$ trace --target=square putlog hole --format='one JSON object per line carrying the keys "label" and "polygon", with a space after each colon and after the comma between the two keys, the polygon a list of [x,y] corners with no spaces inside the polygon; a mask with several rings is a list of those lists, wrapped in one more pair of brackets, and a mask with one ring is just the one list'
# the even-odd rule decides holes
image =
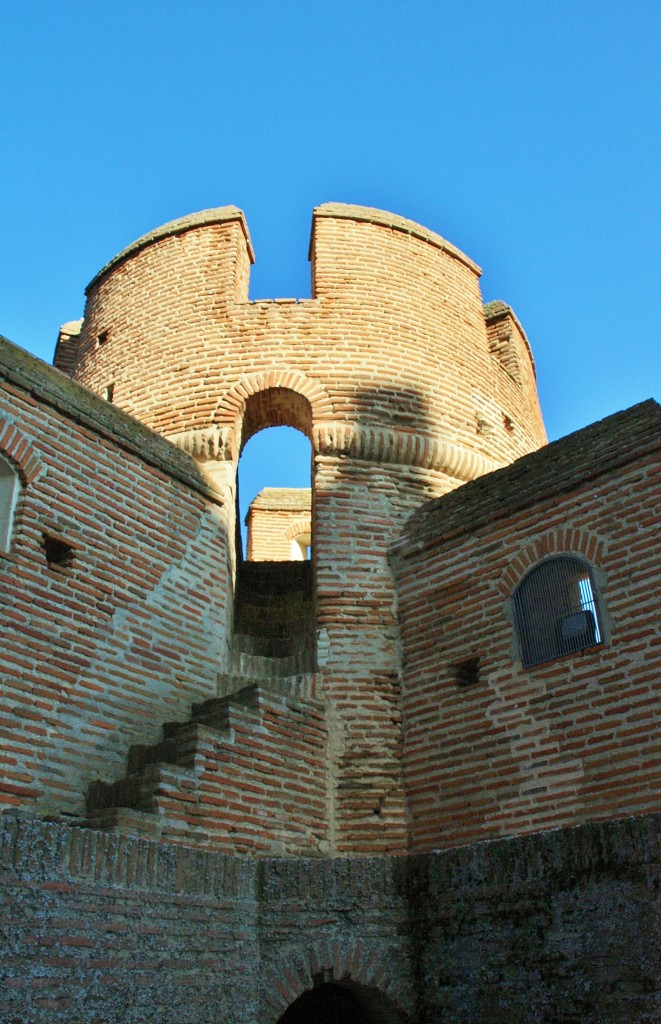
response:
{"label": "square putlog hole", "polygon": [[54,536],[45,534],[43,537],[43,545],[49,567],[50,566],[70,567],[73,562],[74,556],[74,550],[73,546],[62,540]]}
{"label": "square putlog hole", "polygon": [[454,665],[454,672],[457,685],[462,688],[479,684],[480,657],[472,657]]}

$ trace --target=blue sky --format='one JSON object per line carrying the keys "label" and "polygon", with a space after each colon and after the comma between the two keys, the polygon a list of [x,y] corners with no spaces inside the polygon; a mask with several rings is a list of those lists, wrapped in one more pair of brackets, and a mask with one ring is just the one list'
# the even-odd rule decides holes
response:
{"label": "blue sky", "polygon": [[502,298],[513,306],[527,331],[536,357],[541,403],[551,439],[661,391],[658,317],[661,277],[661,189],[660,185],[661,5],[657,2],[499,0],[354,0],[350,2],[222,0],[109,0],[101,5],[84,0],[6,0],[0,7],[0,122],[3,143],[0,164],[0,333],[50,362],[59,324],[82,315],[85,284],[110,257],[148,229],[194,210],[232,203],[245,209],[257,256],[250,297],[307,296],[310,290],[307,250],[312,206],[331,200],[386,208],[423,223],[460,247],[482,266],[484,300]]}

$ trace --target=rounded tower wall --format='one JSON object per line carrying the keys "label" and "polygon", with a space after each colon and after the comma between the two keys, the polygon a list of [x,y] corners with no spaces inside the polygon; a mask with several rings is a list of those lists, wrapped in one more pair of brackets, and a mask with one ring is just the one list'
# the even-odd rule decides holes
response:
{"label": "rounded tower wall", "polygon": [[[100,393],[113,384],[112,398],[121,408],[173,440],[204,464],[204,471],[222,497],[228,537],[236,536],[236,469],[242,445],[256,431],[279,423],[299,428],[312,440],[311,516],[316,625],[316,693],[324,695],[329,740],[326,750],[329,848],[340,854],[403,852],[407,844],[407,815],[402,763],[399,628],[394,580],[386,553],[412,512],[426,501],[539,447],[545,439],[527,341],[510,309],[502,303],[485,311],[479,289],[479,267],[439,236],[403,218],[367,208],[330,204],[315,209],[311,245],[313,297],[305,300],[248,301],[247,278],[252,252],[242,213],[234,208],[208,211],[158,229],[115,258],[89,285],[85,323],[76,354],[63,349],[77,378]],[[238,538],[230,558],[238,558]]]}
{"label": "rounded tower wall", "polygon": [[[401,451],[394,461],[408,461],[402,447],[445,445],[473,455],[482,472],[538,448],[545,440],[531,363],[512,373],[522,361],[523,346],[510,345],[509,362],[488,336],[476,265],[439,236],[399,217],[363,208],[328,204],[315,210],[311,248],[314,296],[307,300],[247,301],[247,279],[253,252],[241,212],[231,207],[195,215],[153,232],[116,257],[90,284],[85,319],[72,370],[74,377],[103,395],[111,384],[115,403],[168,437],[218,427],[231,431],[240,427],[240,410],[225,398],[241,387],[243,381],[274,371],[295,371],[329,396],[313,428],[335,442],[387,462],[389,445]],[[370,432],[387,436],[369,442]],[[445,468],[440,454],[434,469]],[[434,455],[422,456],[432,466]]]}

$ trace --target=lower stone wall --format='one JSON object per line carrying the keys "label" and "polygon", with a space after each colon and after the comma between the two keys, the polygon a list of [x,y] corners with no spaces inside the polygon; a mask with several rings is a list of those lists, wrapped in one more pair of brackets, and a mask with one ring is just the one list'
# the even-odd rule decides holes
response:
{"label": "lower stone wall", "polygon": [[660,816],[630,819],[407,858],[254,860],[5,816],[0,831],[1,968],[0,1019],[7,1024],[108,1024],[115,1021],[155,1024],[275,1024],[303,992],[315,986],[351,983],[369,1008],[364,1023],[533,1024],[651,1024],[661,1019],[661,909],[659,905]]}
{"label": "lower stone wall", "polygon": [[594,1024],[657,1024],[661,1019],[661,908],[659,897],[661,858],[661,815],[655,815],[489,842],[409,859],[408,873],[412,944],[416,950],[420,1024],[445,1021],[449,1024],[549,1024],[553,1022]]}
{"label": "lower stone wall", "polygon": [[6,823],[0,835],[0,855],[3,933],[0,997],[0,1019],[6,1024],[109,1024],[120,1021],[124,1024],[218,1024],[253,1024],[257,1014],[254,965],[258,960],[254,864],[245,859],[197,852],[191,849],[18,819]]}

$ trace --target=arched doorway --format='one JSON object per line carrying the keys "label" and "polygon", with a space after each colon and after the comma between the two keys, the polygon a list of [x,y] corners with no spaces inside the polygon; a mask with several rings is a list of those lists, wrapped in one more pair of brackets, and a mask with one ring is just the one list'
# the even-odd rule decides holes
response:
{"label": "arched doorway", "polygon": [[[237,522],[243,525],[255,499],[266,489],[270,493],[262,499],[255,521],[268,540],[268,532],[280,530],[282,537],[275,543],[273,554],[269,554],[268,543],[256,544],[254,553],[250,556],[245,531],[241,540],[237,534],[237,545],[242,554],[257,561],[281,560],[301,560],[298,548],[292,559],[290,525],[307,509],[309,528],[303,532],[312,534],[310,511],[312,502],[312,411],[308,398],[288,388],[272,387],[250,395],[246,401],[240,428],[240,454],[237,470]],[[312,542],[310,538],[304,548],[305,554]]]}
{"label": "arched doorway", "polygon": [[[263,685],[286,690],[288,679],[298,687],[301,677],[309,678],[315,667],[315,605],[313,568],[309,553],[312,542],[312,409],[307,397],[288,388],[272,387],[254,393],[247,398],[239,426],[239,463],[237,467],[237,563],[233,629],[230,654],[230,675],[245,682],[258,680]],[[249,484],[243,471],[243,453],[245,448],[259,442],[261,437],[275,442],[263,457],[257,473]],[[247,517],[248,533],[242,538],[238,528]],[[299,475],[290,476],[295,459],[299,464]]]}
{"label": "arched doorway", "polygon": [[351,981],[322,983],[303,993],[285,1012],[279,1019],[277,1024],[404,1024],[405,1019],[386,995],[376,989],[363,986]]}
{"label": "arched doorway", "polygon": [[252,436],[245,446],[240,458],[238,474],[239,518],[241,525],[243,558],[252,561],[300,561],[309,557],[307,548],[311,545],[311,446],[307,437],[297,429],[284,426],[265,428]]}

